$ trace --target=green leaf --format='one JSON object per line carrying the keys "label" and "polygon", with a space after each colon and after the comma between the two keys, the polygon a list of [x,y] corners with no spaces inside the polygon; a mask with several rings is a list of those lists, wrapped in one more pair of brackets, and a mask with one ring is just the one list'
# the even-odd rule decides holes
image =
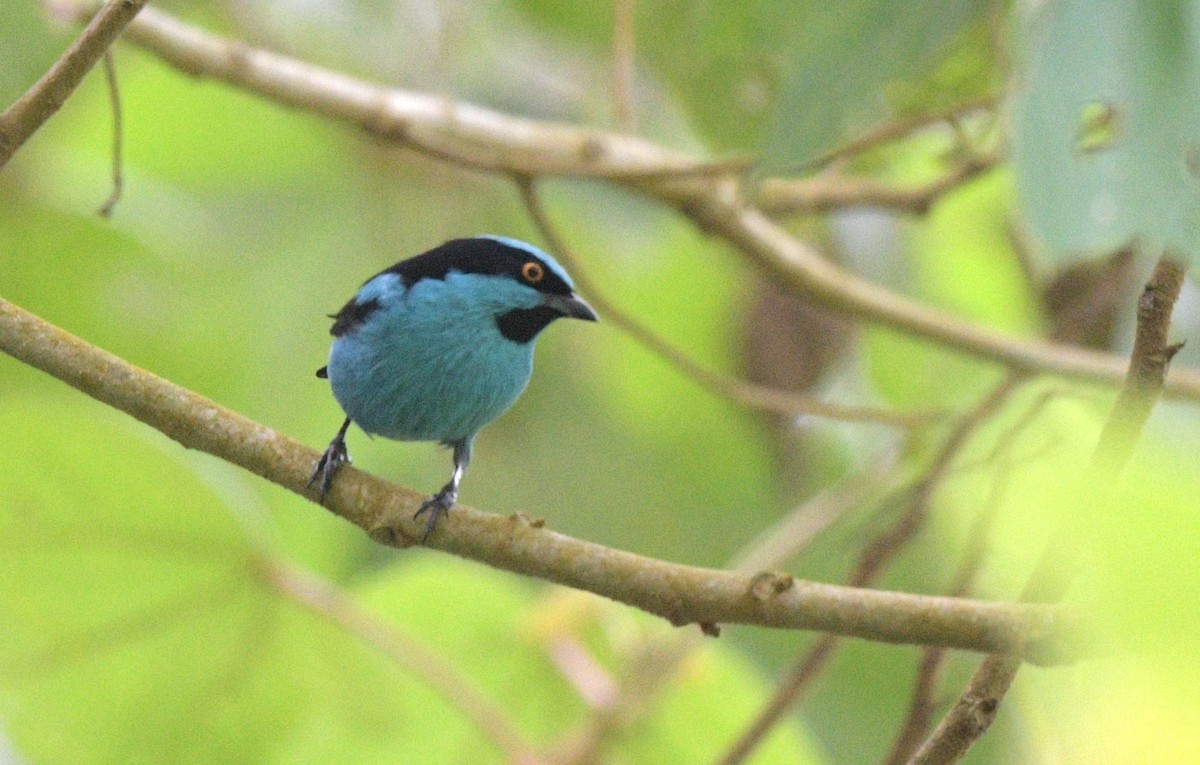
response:
{"label": "green leaf", "polygon": [[1173,247],[1195,261],[1200,241],[1200,107],[1193,95],[1200,86],[1200,27],[1195,22],[1200,2],[1123,3],[1116,0],[1062,0],[1041,5],[1022,19],[1018,62],[1019,84],[1011,103],[1012,142],[1022,211],[1032,232],[1058,261],[1071,261],[1091,252],[1109,252],[1135,238],[1148,248]]}
{"label": "green leaf", "polygon": [[[948,103],[931,103],[926,99],[958,98],[979,94],[987,85],[987,63],[970,63],[981,56],[978,45],[959,50],[950,46],[980,20],[991,4],[986,0],[950,3],[939,0],[857,0],[835,4],[815,3],[808,4],[790,44],[790,59],[767,136],[763,165],[769,168],[795,168],[835,147],[841,140],[893,115],[889,94],[907,108],[944,106]],[[936,91],[919,86],[918,81],[933,76],[941,83]],[[951,52],[951,66],[939,68]]]}
{"label": "green leaf", "polygon": [[[41,402],[8,396],[0,410],[0,432],[22,448],[8,452],[0,480],[0,624],[0,715],[16,747],[31,760],[73,764],[150,761],[158,763],[325,762],[383,763],[503,762],[502,755],[455,706],[423,684],[403,661],[388,658],[329,616],[282,594],[265,574],[271,554],[254,507],[230,489],[231,475],[197,473],[179,447],[80,398]],[[582,723],[587,707],[552,661],[546,623],[565,623],[554,639],[576,640],[614,672],[622,671],[623,654],[613,637],[651,629],[677,635],[664,623],[622,607],[609,606],[604,630],[594,618],[575,621],[517,577],[440,556],[408,556],[359,585],[363,604],[450,661],[468,684],[478,687],[534,743],[550,743]],[[689,669],[666,687],[663,708],[651,710],[625,745],[642,761],[672,761],[677,751],[711,758],[762,703],[767,685],[722,644],[705,643]],[[811,746],[795,723],[781,726],[757,762],[816,762]],[[704,735],[680,737],[704,712]],[[240,521],[224,506],[233,498]]]}
{"label": "green leaf", "polygon": [[[635,62],[651,82],[662,83],[671,98],[683,107],[700,136],[716,150],[756,148],[772,107],[782,68],[792,44],[793,30],[805,20],[810,3],[782,3],[760,0],[731,3],[713,0],[686,3],[635,3]],[[613,14],[609,5],[577,0],[521,0],[520,7],[533,20],[571,39],[587,43],[597,60],[607,65],[612,35]]]}

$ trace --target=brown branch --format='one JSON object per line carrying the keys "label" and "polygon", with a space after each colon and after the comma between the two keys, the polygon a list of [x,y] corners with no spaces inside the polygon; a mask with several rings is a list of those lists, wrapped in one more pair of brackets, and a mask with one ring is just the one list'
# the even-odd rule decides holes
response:
{"label": "brown branch", "polygon": [[[1080,627],[1078,615],[1051,608],[868,590],[797,580],[782,574],[762,573],[755,575],[673,564],[579,540],[549,530],[520,514],[504,517],[457,505],[429,538],[428,545],[505,570],[588,591],[646,610],[679,625],[735,623],[829,632],[885,642],[950,646],[990,653],[1009,653],[1047,664],[1073,660],[1068,638]],[[0,350],[152,426],[185,447],[202,450],[244,468],[311,500],[316,496],[306,485],[318,452],[95,347],[0,298]],[[326,508],[365,530],[377,542],[404,547],[423,536],[422,524],[412,517],[426,496],[346,466],[326,499]]]}
{"label": "brown branch", "polygon": [[782,517],[763,532],[732,559],[730,566],[739,570],[752,572],[761,570],[786,568],[789,562],[803,551],[818,535],[855,508],[861,507],[873,499],[893,493],[904,480],[903,472],[896,469],[900,449],[888,448],[881,456],[858,472],[842,478],[835,484],[822,491]]}
{"label": "brown branch", "polygon": [[1171,312],[1181,290],[1185,275],[1184,269],[1171,255],[1161,257],[1138,302],[1136,333],[1125,384],[1120,391],[1100,436],[1095,456],[1104,466],[1119,469],[1128,459],[1140,433],[1155,403],[1161,394],[1170,361],[1184,344],[1168,344]]}
{"label": "brown branch", "polygon": [[918,215],[925,215],[943,196],[996,166],[1000,162],[998,153],[961,160],[939,177],[924,184],[910,187],[901,187],[867,178],[851,177],[840,174],[827,174],[792,180],[776,178],[764,180],[754,198],[755,204],[767,214],[775,216],[821,213],[852,207],[866,207],[883,208]]}
{"label": "brown branch", "polygon": [[635,0],[613,0],[612,79],[613,109],[616,127],[622,132],[631,134],[635,129],[635,54]]}
{"label": "brown branch", "polygon": [[108,87],[113,124],[112,159],[112,190],[109,196],[97,211],[100,216],[107,218],[111,216],[122,195],[123,189],[123,167],[122,152],[123,138],[122,113],[116,69],[111,49],[105,53],[103,60],[106,80]]}
{"label": "brown branch", "polygon": [[[904,509],[893,525],[866,546],[848,580],[849,585],[856,588],[867,587],[883,572],[922,528],[934,494],[946,476],[953,461],[973,434],[999,411],[1020,383],[1019,377],[1009,375],[957,422],[933,458],[923,477],[908,490]],[[825,635],[818,640],[784,676],[762,711],[719,761],[719,765],[738,765],[746,760],[762,742],[770,731],[797,702],[835,653],[841,641],[836,635]]]}
{"label": "brown branch", "polygon": [[[837,267],[743,199],[737,172],[727,167],[715,166],[633,136],[603,133],[574,126],[515,117],[471,104],[423,94],[379,87],[315,66],[217,37],[151,8],[130,27],[128,38],[185,72],[217,78],[270,99],[360,127],[399,143],[466,167],[521,176],[563,175],[602,178],[682,210],[699,227],[725,240],[779,279],[780,283],[843,313],[878,323],[1017,370],[1063,376],[1116,385],[1124,379],[1124,358],[1055,343],[1009,336],[908,299]],[[1200,371],[1175,369],[1167,380],[1165,393],[1200,400]]]}
{"label": "brown branch", "polygon": [[524,205],[550,250],[572,274],[577,286],[603,317],[681,372],[716,394],[745,406],[791,418],[804,415],[854,422],[909,428],[929,422],[934,416],[933,412],[896,412],[869,407],[844,405],[827,402],[805,394],[766,387],[732,377],[709,369],[675,346],[610,299],[595,281],[591,280],[574,254],[566,245],[546,211],[533,179],[518,176],[517,181]]}
{"label": "brown branch", "polygon": [[[936,705],[935,696],[947,650],[938,648],[927,648],[922,653],[908,710],[883,765],[904,765],[928,736]],[[965,596],[969,594],[984,559],[984,553],[997,511],[1001,505],[1008,482],[1008,475],[1011,465],[1006,457],[997,469],[989,494],[968,532],[966,548],[948,594],[956,596]],[[1017,431],[1010,431],[999,438],[995,451],[1007,452],[1015,443]],[[1040,404],[1030,408],[1035,412],[1041,409]]]}
{"label": "brown branch", "polygon": [[957,122],[972,113],[989,109],[994,106],[995,97],[985,96],[952,106],[940,111],[918,114],[887,121],[836,148],[812,161],[809,166],[821,167],[827,165],[835,160],[842,159],[870,150],[882,144],[903,138],[921,129],[940,122]]}
{"label": "brown branch", "polygon": [[[560,765],[585,765],[600,761],[600,754],[619,727],[635,720],[640,712],[651,707],[658,694],[674,672],[702,642],[699,632],[672,632],[647,638],[623,674],[616,703],[596,711],[555,750],[552,760]],[[826,525],[851,507],[861,505],[873,490],[886,494],[898,479],[894,474],[896,456],[890,450],[879,461],[807,502],[791,514],[792,518],[783,520],[730,560],[729,567],[748,574],[782,567]]]}
{"label": "brown branch", "polygon": [[[1137,332],[1126,381],[1111,411],[1099,438],[1092,466],[1109,479],[1115,478],[1128,459],[1152,408],[1163,390],[1163,382],[1171,359],[1180,346],[1167,343],[1172,311],[1182,285],[1184,270],[1166,254],[1159,261],[1138,303]],[[1009,657],[988,656],[982,662],[957,702],[909,761],[909,765],[947,765],[958,762],[990,726],[1021,665]],[[1079,553],[1078,546],[1069,543],[1069,531],[1064,523],[1057,528],[1025,587],[1021,600],[1027,602],[1055,602],[1062,598],[1069,583],[1069,577],[1053,575],[1062,566],[1061,559],[1067,557],[1066,569]]]}
{"label": "brown branch", "polygon": [[4,166],[21,146],[60,108],[82,80],[144,6],[147,0],[107,0],[76,40],[41,79],[0,115],[0,169]]}

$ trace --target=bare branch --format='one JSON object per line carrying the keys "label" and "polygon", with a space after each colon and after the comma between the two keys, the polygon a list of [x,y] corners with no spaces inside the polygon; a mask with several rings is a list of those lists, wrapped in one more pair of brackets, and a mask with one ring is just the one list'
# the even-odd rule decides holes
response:
{"label": "bare branch", "polygon": [[[916,751],[928,734],[935,709],[935,696],[947,650],[939,648],[925,648],[918,666],[916,680],[907,713],[889,753],[884,761],[884,765],[904,765]],[[987,498],[978,511],[967,536],[967,545],[948,594],[956,596],[968,596],[983,561],[984,552],[997,511],[1001,504],[1007,486],[1011,464],[1006,454],[1015,441],[1015,435],[1011,432],[1003,435],[997,444],[996,450],[1005,452],[1006,456],[998,467]],[[1033,411],[1039,410],[1041,406],[1036,406]]]}
{"label": "bare branch", "polygon": [[[1184,270],[1167,254],[1159,260],[1139,302],[1136,340],[1129,364],[1129,372],[1098,441],[1093,463],[1109,480],[1116,477],[1127,460],[1152,408],[1162,391],[1164,378],[1171,359],[1179,347],[1167,343],[1172,311],[1184,278]],[[909,765],[948,765],[959,761],[990,726],[1021,665],[1010,657],[988,656],[981,663],[959,700],[909,761]],[[1062,598],[1069,583],[1069,577],[1054,575],[1055,570],[1063,567],[1062,558],[1067,557],[1066,569],[1074,568],[1070,563],[1079,553],[1077,545],[1069,544],[1067,525],[1059,524],[1025,587],[1021,600],[1027,602],[1055,602]]]}
{"label": "bare branch", "polygon": [[938,178],[925,184],[911,187],[899,187],[867,178],[854,177],[841,174],[823,174],[801,179],[766,179],[755,196],[755,204],[769,215],[780,216],[801,213],[821,213],[849,207],[869,207],[882,208],[919,215],[925,214],[943,196],[999,164],[1000,158],[997,153],[961,160]]}
{"label": "bare branch", "polygon": [[[520,176],[564,175],[602,178],[683,210],[699,227],[729,242],[788,286],[848,315],[873,321],[1021,371],[1051,374],[1117,385],[1124,379],[1125,360],[1117,356],[1054,343],[1009,336],[900,296],[837,267],[743,199],[737,173],[632,136],[603,133],[574,126],[515,117],[472,104],[424,94],[385,88],[203,32],[152,7],[130,27],[129,38],[185,72],[214,77],[281,103],[359,126],[395,142],[462,166]],[[1167,380],[1164,393],[1200,400],[1200,371],[1175,369]]]}
{"label": "bare branch", "polygon": [[1138,302],[1136,333],[1125,383],[1118,395],[1100,437],[1096,452],[1097,460],[1116,471],[1127,461],[1141,431],[1163,389],[1166,372],[1171,360],[1184,344],[1168,344],[1171,313],[1180,293],[1185,275],[1184,269],[1170,254],[1160,259]]}
{"label": "bare branch", "polygon": [[909,428],[928,422],[935,416],[933,412],[895,412],[870,407],[842,405],[823,401],[801,393],[770,388],[739,379],[708,369],[609,299],[596,282],[590,280],[579,261],[558,234],[541,202],[535,182],[522,176],[518,181],[523,201],[532,219],[553,253],[571,273],[580,290],[605,318],[686,375],[718,395],[743,405],[791,418],[804,415],[854,422]]}
{"label": "bare branch", "polygon": [[123,164],[122,155],[123,135],[121,103],[116,70],[112,50],[106,52],[103,58],[106,79],[108,86],[113,123],[112,168],[112,190],[109,196],[97,211],[102,217],[110,217],[123,192]]}
{"label": "bare branch", "polygon": [[[935,491],[948,473],[951,464],[973,433],[999,411],[1020,383],[1019,377],[1009,375],[1005,378],[955,424],[919,481],[905,492],[905,506],[898,518],[890,527],[865,546],[848,581],[850,586],[860,588],[869,586],[886,568],[923,527],[927,511]],[[835,653],[841,641],[836,635],[824,635],[787,671],[764,708],[719,761],[719,765],[740,765],[755,751],[770,731],[797,702]]]}
{"label": "bare branch", "polygon": [[[1042,606],[1018,605],[860,589],[798,580],[765,571],[755,575],[672,564],[561,535],[521,515],[502,517],[458,505],[428,540],[430,546],[509,571],[596,593],[664,617],[675,624],[743,624],[822,631],[891,643],[936,645],[1015,655],[1043,663],[1069,662],[1075,656],[1071,638],[1081,626],[1076,614]],[[0,299],[0,349],[15,357],[148,424],[185,446],[216,455],[312,500],[315,495],[305,486],[318,452],[95,347]],[[385,544],[408,547],[424,530],[412,516],[425,496],[346,466],[326,499],[328,508]]]}
{"label": "bare branch", "polygon": [[38,81],[0,116],[0,169],[4,166],[18,149],[56,112],[145,4],[146,0],[107,0],[72,45]]}
{"label": "bare branch", "polygon": [[903,138],[919,130],[940,122],[956,122],[975,112],[983,111],[993,107],[995,99],[989,95],[967,101],[937,112],[917,114],[899,118],[885,122],[834,149],[810,163],[811,166],[824,166],[836,160],[845,158],[868,151],[880,145]]}
{"label": "bare branch", "polygon": [[613,107],[615,122],[619,131],[632,134],[635,130],[635,101],[634,97],[635,73],[635,0],[613,0],[612,81]]}

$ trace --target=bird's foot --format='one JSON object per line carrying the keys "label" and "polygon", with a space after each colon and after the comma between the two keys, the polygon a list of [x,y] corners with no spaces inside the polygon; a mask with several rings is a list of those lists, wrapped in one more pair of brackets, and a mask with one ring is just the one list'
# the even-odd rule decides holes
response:
{"label": "bird's foot", "polygon": [[422,544],[426,541],[436,525],[439,518],[446,514],[455,503],[457,499],[457,491],[447,486],[424,502],[414,515],[414,520],[428,512],[428,518],[426,522],[424,533],[420,540]]}
{"label": "bird's foot", "polygon": [[345,442],[342,438],[335,438],[329,445],[319,460],[306,486],[307,489],[319,480],[318,489],[319,500],[322,504],[331,487],[334,477],[342,465],[351,462]]}

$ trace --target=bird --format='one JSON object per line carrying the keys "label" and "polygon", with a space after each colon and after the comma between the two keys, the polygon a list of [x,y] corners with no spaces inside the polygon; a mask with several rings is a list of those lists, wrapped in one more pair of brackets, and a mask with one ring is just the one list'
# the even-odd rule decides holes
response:
{"label": "bird", "polygon": [[373,275],[337,313],[330,315],[332,342],[327,363],[316,375],[328,380],[334,397],[347,417],[317,463],[307,485],[318,484],[319,501],[323,504],[340,467],[350,460],[345,438],[352,422],[368,434],[401,441],[433,441],[453,449],[453,470],[449,481],[417,509],[414,519],[428,513],[422,543],[457,500],[460,483],[470,462],[474,438],[479,430],[507,411],[525,389],[532,374],[534,345],[540,332],[559,317],[598,322],[596,311],[576,293],[571,277],[551,256],[531,244],[503,236],[485,235],[451,240]]}

